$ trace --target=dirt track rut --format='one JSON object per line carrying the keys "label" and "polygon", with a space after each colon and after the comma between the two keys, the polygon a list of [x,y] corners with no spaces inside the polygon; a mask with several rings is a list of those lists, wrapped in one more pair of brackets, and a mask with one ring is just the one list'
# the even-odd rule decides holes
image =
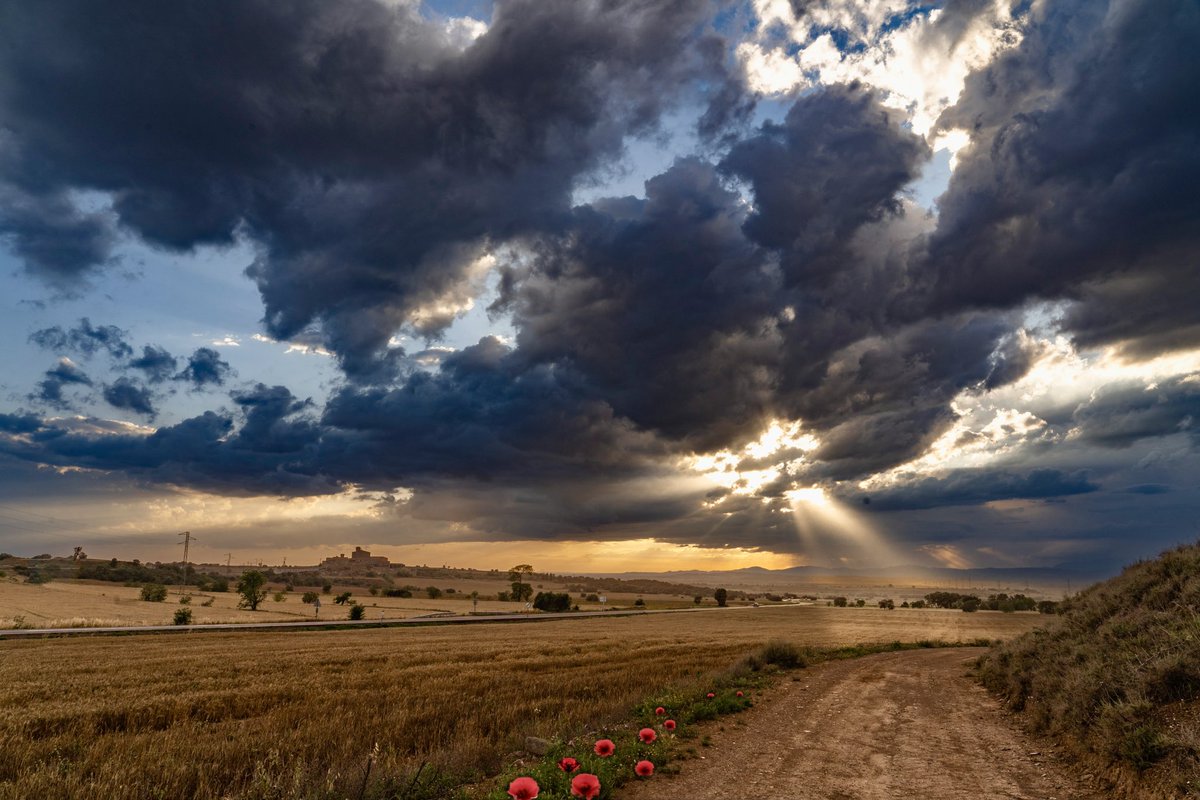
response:
{"label": "dirt track rut", "polygon": [[978,648],[905,651],[825,664],[800,672],[764,697],[754,709],[720,723],[725,730],[711,729],[712,747],[698,747],[700,758],[687,760],[678,776],[663,776],[629,786],[616,795],[622,800],[653,800],[675,798],[726,800],[732,797],[799,800],[985,800],[1004,798],[1027,800],[1101,800],[1105,795],[1094,789],[1091,780],[1023,733],[988,694],[965,675],[969,664],[984,650]]}

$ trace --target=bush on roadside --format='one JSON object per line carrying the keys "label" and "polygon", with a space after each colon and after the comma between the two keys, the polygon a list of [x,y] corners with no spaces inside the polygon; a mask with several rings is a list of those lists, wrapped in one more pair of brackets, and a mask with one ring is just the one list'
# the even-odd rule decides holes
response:
{"label": "bush on roadside", "polygon": [[188,608],[180,608],[175,611],[173,619],[173,624],[178,626],[191,625],[193,620],[192,609]]}

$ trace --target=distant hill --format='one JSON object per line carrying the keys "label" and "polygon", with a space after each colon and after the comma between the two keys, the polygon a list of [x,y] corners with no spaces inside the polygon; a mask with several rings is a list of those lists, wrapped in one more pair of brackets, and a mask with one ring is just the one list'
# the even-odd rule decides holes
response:
{"label": "distant hill", "polygon": [[1061,605],[1062,615],[1048,626],[996,647],[979,661],[979,671],[984,684],[1014,709],[1023,712],[1037,731],[1057,736],[1113,780],[1113,797],[1142,798],[1200,798],[1200,544],[1174,549],[1153,560],[1133,564],[1116,577],[1085,589]]}
{"label": "distant hill", "polygon": [[712,587],[722,585],[761,589],[816,582],[830,583],[833,578],[878,583],[917,583],[937,587],[953,586],[1008,587],[1033,586],[1045,589],[1082,586],[1108,575],[1063,567],[1036,568],[1032,567],[960,569],[914,565],[903,565],[881,568],[860,568],[801,566],[774,570],[758,567],[719,571],[688,570],[659,573],[596,573],[594,577],[633,580],[647,579]]}

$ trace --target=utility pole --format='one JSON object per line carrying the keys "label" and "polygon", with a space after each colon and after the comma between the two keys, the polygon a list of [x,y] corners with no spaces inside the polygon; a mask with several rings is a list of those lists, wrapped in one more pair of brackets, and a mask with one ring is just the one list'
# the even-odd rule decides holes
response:
{"label": "utility pole", "polygon": [[190,542],[194,539],[189,531],[185,531],[177,535],[183,537],[184,557],[184,583],[187,584],[188,574],[190,569],[189,558]]}

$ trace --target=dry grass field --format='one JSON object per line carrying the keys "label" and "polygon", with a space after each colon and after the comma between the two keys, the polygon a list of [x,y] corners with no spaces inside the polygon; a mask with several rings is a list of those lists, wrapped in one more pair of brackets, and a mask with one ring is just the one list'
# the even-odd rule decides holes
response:
{"label": "dry grass field", "polygon": [[61,798],[117,800],[153,798],[357,798],[369,753],[379,747],[372,779],[409,775],[427,761],[426,774],[448,774],[463,782],[496,773],[526,735],[564,738],[625,717],[634,703],[666,687],[705,681],[771,638],[818,646],[930,639],[1010,638],[1042,622],[1037,615],[811,607],[776,607],[624,618],[428,629],[386,629],[253,634],[223,633],[0,641],[0,799]]}
{"label": "dry grass field", "polygon": [[[0,579],[0,629],[18,627],[89,627],[170,624],[182,594],[181,587],[171,586],[165,602],[146,602],[139,599],[140,588],[104,581],[55,580],[45,584],[30,584],[13,577]],[[432,600],[420,591],[413,598],[373,597],[363,587],[335,585],[330,594],[322,596],[321,619],[345,619],[349,608],[333,604],[333,597],[344,591],[353,592],[353,601],[366,606],[366,619],[396,619],[441,612],[466,614],[475,609],[481,612],[517,612],[525,609],[525,603],[480,599],[476,607],[468,595],[472,591],[493,595],[508,588],[508,584],[495,581],[445,580],[424,582],[442,589],[453,588],[457,591]],[[271,593],[256,612],[237,608],[240,598],[235,591],[208,593],[188,588],[194,623],[295,621],[314,617],[314,608],[301,602],[303,591],[282,592],[282,601],[274,599],[281,586],[273,586]],[[691,607],[692,597],[668,595],[645,595],[647,608]],[[583,610],[633,605],[638,595],[623,593],[609,595],[607,607],[575,597]],[[563,591],[559,584],[546,584],[548,590]]]}

